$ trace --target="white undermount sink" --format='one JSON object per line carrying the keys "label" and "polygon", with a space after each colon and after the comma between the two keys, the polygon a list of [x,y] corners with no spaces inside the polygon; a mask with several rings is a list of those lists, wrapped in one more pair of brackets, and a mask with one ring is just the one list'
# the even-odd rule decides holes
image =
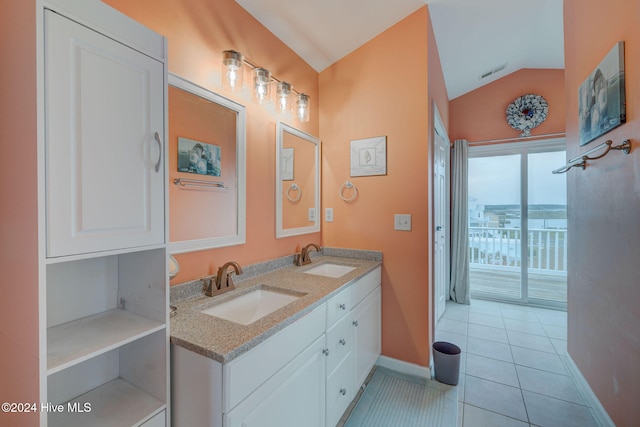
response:
{"label": "white undermount sink", "polygon": [[356,267],[349,266],[329,263],[322,263],[303,272],[307,274],[317,275],[334,278],[338,278],[354,270]]}
{"label": "white undermount sink", "polygon": [[296,300],[301,296],[278,292],[262,288],[259,288],[227,301],[203,310],[200,312],[213,316],[244,325],[248,325]]}

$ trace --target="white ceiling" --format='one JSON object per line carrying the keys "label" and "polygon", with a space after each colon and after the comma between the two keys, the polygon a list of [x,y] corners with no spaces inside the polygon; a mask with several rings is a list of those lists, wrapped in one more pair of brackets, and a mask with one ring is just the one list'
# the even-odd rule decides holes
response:
{"label": "white ceiling", "polygon": [[[562,0],[235,0],[245,9],[314,68],[319,72],[353,51],[377,35],[428,3],[446,83],[449,99],[455,98],[522,68],[564,68]],[[505,69],[481,80],[480,75],[507,63]]]}

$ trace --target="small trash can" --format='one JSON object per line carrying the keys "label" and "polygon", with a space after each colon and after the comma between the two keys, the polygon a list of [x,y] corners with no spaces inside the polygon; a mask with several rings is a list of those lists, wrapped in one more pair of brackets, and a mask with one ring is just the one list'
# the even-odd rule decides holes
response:
{"label": "small trash can", "polygon": [[433,355],[435,375],[436,380],[445,384],[452,385],[457,385],[459,380],[460,360],[461,349],[457,346],[451,343],[441,341],[433,343]]}

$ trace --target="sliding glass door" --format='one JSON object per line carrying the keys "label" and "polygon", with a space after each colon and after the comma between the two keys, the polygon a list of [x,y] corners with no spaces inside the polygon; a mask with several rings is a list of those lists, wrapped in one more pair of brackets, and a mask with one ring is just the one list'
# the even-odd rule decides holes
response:
{"label": "sliding glass door", "polygon": [[553,140],[475,147],[471,145],[469,152],[469,212],[470,286],[471,296],[492,299],[566,308],[566,175],[553,175],[550,170],[566,162],[564,140]]}

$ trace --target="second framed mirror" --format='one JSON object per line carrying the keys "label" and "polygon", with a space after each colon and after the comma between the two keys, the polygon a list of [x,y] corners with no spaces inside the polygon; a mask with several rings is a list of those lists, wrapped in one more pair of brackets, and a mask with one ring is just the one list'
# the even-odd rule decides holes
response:
{"label": "second framed mirror", "polygon": [[285,123],[279,122],[277,126],[276,151],[276,238],[312,233],[320,231],[320,140]]}

